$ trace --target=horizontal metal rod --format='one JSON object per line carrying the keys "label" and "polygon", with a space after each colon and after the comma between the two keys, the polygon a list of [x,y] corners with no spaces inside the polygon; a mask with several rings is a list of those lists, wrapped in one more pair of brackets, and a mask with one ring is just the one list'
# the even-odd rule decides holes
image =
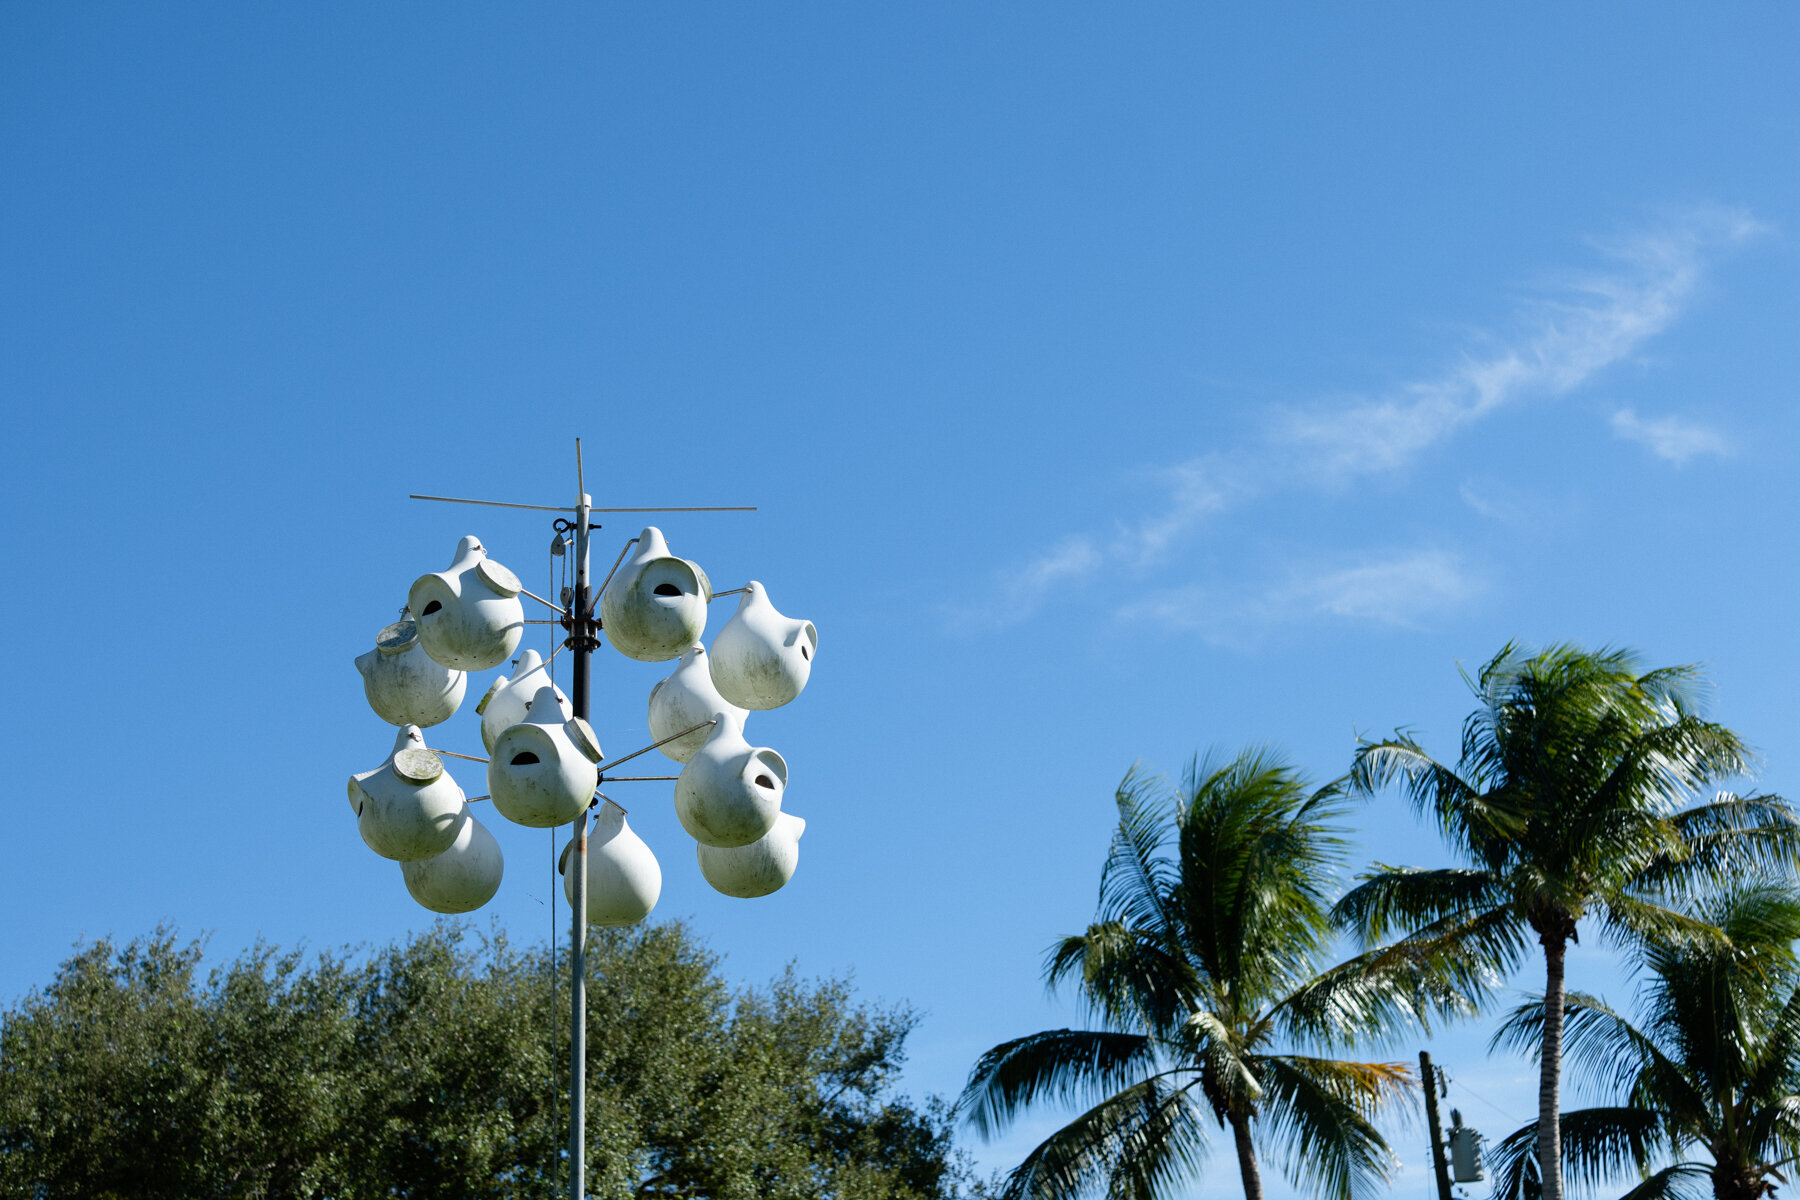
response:
{"label": "horizontal metal rod", "polygon": [[691,506],[687,507],[666,507],[590,508],[591,513],[651,513],[674,512],[736,512],[757,511],[757,506]]}
{"label": "horizontal metal rod", "polygon": [[465,801],[470,803],[480,801],[490,800],[491,796],[487,794],[470,797],[465,797]]}
{"label": "horizontal metal rod", "polygon": [[[600,513],[722,512],[738,512],[757,511],[757,506],[684,506],[680,507],[644,507],[590,508],[589,512]],[[563,506],[547,506],[508,502],[418,494],[409,494],[409,498],[421,500],[568,513],[577,512],[574,508]]]}
{"label": "horizontal metal rod", "polygon": [[622,777],[609,775],[602,775],[601,782],[625,782],[648,781],[668,781],[677,780],[679,776]]}
{"label": "horizontal metal rod", "polygon": [[527,619],[522,622],[528,625],[560,625],[563,623],[559,620],[547,619]]}
{"label": "horizontal metal rod", "polygon": [[712,593],[711,599],[717,599],[726,596],[742,593],[749,591],[748,586],[726,591]]}
{"label": "horizontal metal rod", "polygon": [[599,588],[593,591],[589,609],[586,615],[591,617],[604,592],[632,545],[636,544],[640,540],[635,537],[626,542],[615,562]]}
{"label": "horizontal metal rod", "polygon": [[565,610],[560,606],[538,596],[526,589],[521,588],[520,593],[549,607],[560,614],[567,615]]}
{"label": "horizontal metal rod", "polygon": [[507,502],[417,494],[408,494],[412,499],[525,509],[541,511],[572,512],[577,510],[568,507],[546,506]]}
{"label": "horizontal metal rod", "polygon": [[431,752],[439,755],[483,763],[487,763],[491,760],[483,758],[440,749],[432,749]]}
{"label": "horizontal metal rod", "polygon": [[602,764],[601,768],[602,772],[608,767],[615,766],[689,734],[702,728],[716,724],[716,718],[699,723],[641,749],[608,763]]}
{"label": "horizontal metal rod", "polygon": [[[626,809],[616,801],[606,796],[602,793],[596,791],[595,796],[598,800],[603,800],[615,807],[619,808],[622,813],[628,814],[629,810]],[[594,806],[592,801],[590,801],[590,809]]]}

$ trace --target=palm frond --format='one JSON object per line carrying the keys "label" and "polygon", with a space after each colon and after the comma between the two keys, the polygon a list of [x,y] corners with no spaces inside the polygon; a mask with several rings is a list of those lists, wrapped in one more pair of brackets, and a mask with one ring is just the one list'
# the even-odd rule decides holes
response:
{"label": "palm frond", "polygon": [[1619,1200],[1711,1200],[1712,1194],[1711,1170],[1706,1164],[1694,1162],[1680,1162],[1667,1167],[1651,1175],[1623,1195]]}
{"label": "palm frond", "polygon": [[1098,914],[1101,921],[1119,923],[1139,930],[1172,930],[1174,925],[1167,901],[1178,879],[1173,861],[1158,855],[1171,823],[1172,809],[1164,793],[1166,787],[1161,778],[1145,774],[1135,763],[1117,787],[1114,798],[1120,819],[1102,870]]}
{"label": "palm frond", "polygon": [[1328,822],[1337,812],[1334,786],[1311,792],[1301,774],[1272,751],[1251,748],[1225,761],[1211,757],[1196,760],[1183,780],[1184,800],[1178,814],[1179,907],[1185,944],[1201,970],[1214,982],[1214,1006],[1228,995],[1247,1011],[1290,990],[1311,973],[1331,934],[1322,885],[1337,865],[1345,846],[1341,830]]}
{"label": "palm frond", "polygon": [[[1156,1193],[1137,1190],[1143,1183],[1177,1180],[1203,1157],[1206,1145],[1205,1130],[1184,1089],[1161,1079],[1150,1079],[1126,1089],[1100,1102],[1042,1142],[1005,1178],[1001,1193],[1003,1200],[1075,1200],[1117,1180],[1126,1190],[1108,1194],[1110,1200],[1151,1200]],[[1139,1152],[1149,1155],[1143,1169],[1120,1171],[1124,1158]]]}
{"label": "palm frond", "polygon": [[1730,943],[1724,933],[1711,921],[1620,890],[1602,898],[1599,907],[1604,935],[1613,943],[1628,946],[1654,945],[1664,947],[1716,945],[1723,948]]}
{"label": "palm frond", "polygon": [[1109,1200],[1162,1200],[1180,1184],[1195,1178],[1209,1148],[1202,1112],[1191,1101],[1185,1088],[1169,1090],[1164,1101],[1149,1112],[1144,1120],[1124,1138],[1108,1180],[1106,1195]]}
{"label": "palm frond", "polygon": [[1522,920],[1510,905],[1484,911],[1453,914],[1428,924],[1371,954],[1376,964],[1403,963],[1432,980],[1432,987],[1452,1000],[1479,1009],[1492,994],[1500,979],[1521,964],[1527,948]]}
{"label": "palm frond", "polygon": [[[1663,1132],[1660,1113],[1630,1107],[1596,1107],[1561,1113],[1559,1120],[1563,1158],[1564,1184],[1573,1190],[1594,1192],[1628,1172],[1646,1175]],[[1541,1195],[1541,1175],[1536,1157],[1538,1125],[1534,1122],[1505,1136],[1487,1157],[1494,1170],[1494,1200],[1532,1200]]]}
{"label": "palm frond", "polygon": [[1399,733],[1392,739],[1360,744],[1345,785],[1355,793],[1370,797],[1398,783],[1417,812],[1431,816],[1450,844],[1460,846],[1507,838],[1522,829],[1522,816],[1504,801],[1506,797],[1484,791],[1479,785],[1480,773],[1473,778],[1434,760],[1412,737]]}
{"label": "palm frond", "polygon": [[1790,871],[1800,864],[1800,820],[1785,799],[1772,795],[1738,796],[1728,792],[1719,794],[1712,802],[1682,810],[1669,819],[1681,838],[1680,851],[1651,860],[1639,874],[1635,885],[1646,890],[1677,894],[1765,872]]}
{"label": "palm frond", "polygon": [[1385,1185],[1393,1164],[1392,1153],[1370,1118],[1386,1101],[1404,1092],[1412,1083],[1409,1071],[1401,1064],[1353,1063],[1296,1056],[1267,1056],[1256,1063],[1268,1101],[1263,1110],[1267,1125],[1266,1135],[1281,1151],[1283,1172],[1296,1184],[1312,1181],[1321,1195],[1337,1200],[1370,1196]]}
{"label": "palm frond", "polygon": [[1800,1089],[1800,988],[1795,988],[1780,1006],[1764,1038],[1758,1062],[1745,1083],[1748,1094],[1762,1096],[1779,1095]]}
{"label": "palm frond", "polygon": [[[1669,667],[1657,668],[1639,674],[1634,681],[1635,688],[1660,710],[1678,717],[1698,714],[1704,694],[1709,690],[1708,680],[1697,664],[1678,664]],[[1621,652],[1621,663],[1631,664],[1636,657],[1629,652]]]}
{"label": "palm frond", "polygon": [[1646,1108],[1581,1108],[1562,1114],[1562,1178],[1592,1192],[1633,1169],[1646,1176],[1663,1128],[1663,1116]]}
{"label": "palm frond", "polygon": [[1394,1038],[1413,1026],[1428,1032],[1433,1017],[1453,1018],[1473,1015],[1479,1008],[1478,998],[1451,983],[1443,972],[1420,956],[1410,956],[1391,947],[1366,951],[1318,974],[1272,1006],[1268,1017],[1290,1041],[1331,1049],[1361,1038]]}
{"label": "palm frond", "polygon": [[1800,1154],[1800,1094],[1789,1093],[1775,1097],[1769,1102],[1758,1107],[1745,1125],[1743,1132],[1743,1146],[1750,1153],[1766,1161],[1777,1159],[1791,1159]]}
{"label": "palm frond", "polygon": [[1541,1175],[1536,1158],[1537,1123],[1533,1122],[1509,1134],[1491,1147],[1485,1155],[1486,1163],[1493,1177],[1492,1192],[1493,1200],[1541,1200]]}
{"label": "palm frond", "polygon": [[1089,1008],[1109,1024],[1123,1029],[1137,1026],[1159,1035],[1171,1032],[1203,996],[1202,984],[1186,957],[1170,946],[1161,931],[1142,932],[1114,922],[1095,924],[1082,934],[1062,940],[1050,949],[1045,966],[1046,985],[1053,988],[1072,975],[1077,978],[1082,998]]}
{"label": "palm frond", "polygon": [[1712,783],[1744,772],[1751,764],[1751,756],[1743,740],[1727,728],[1686,714],[1659,724],[1654,716],[1626,736],[1610,772],[1593,794],[1597,807],[1649,806],[1670,814],[1691,800],[1696,792]]}
{"label": "palm frond", "polygon": [[1498,878],[1490,871],[1464,868],[1425,869],[1378,864],[1334,905],[1331,916],[1337,925],[1356,934],[1365,945],[1372,945],[1436,922],[1474,914],[1500,906],[1509,900]]}
{"label": "palm frond", "polygon": [[1149,1037],[1129,1033],[1059,1029],[1031,1035],[994,1046],[979,1059],[955,1107],[984,1140],[1004,1130],[1021,1109],[1044,1097],[1065,1103],[1088,1102],[1142,1080],[1157,1067],[1157,1046]]}
{"label": "palm frond", "polygon": [[[1701,1101],[1682,1069],[1648,1036],[1598,998],[1576,991],[1565,996],[1563,1048],[1564,1069],[1596,1087],[1624,1095],[1642,1087],[1647,1072],[1654,1073],[1657,1106],[1688,1108]],[[1489,1052],[1510,1051],[1523,1054],[1536,1064],[1541,1054],[1545,1014],[1542,996],[1516,1006],[1503,1020],[1490,1039]]]}
{"label": "palm frond", "polygon": [[1262,1097],[1263,1089],[1239,1036],[1229,1023],[1216,1014],[1198,1010],[1188,1017],[1183,1029],[1182,1048],[1184,1059],[1199,1067],[1206,1096],[1217,1111],[1240,1111],[1249,1107]]}

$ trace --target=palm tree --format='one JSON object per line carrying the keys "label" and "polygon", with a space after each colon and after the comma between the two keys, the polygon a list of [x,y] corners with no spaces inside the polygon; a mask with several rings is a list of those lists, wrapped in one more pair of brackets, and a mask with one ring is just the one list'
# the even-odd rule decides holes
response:
{"label": "palm tree", "polygon": [[1509,643],[1470,681],[1479,703],[1464,725],[1460,760],[1454,769],[1436,762],[1406,734],[1360,746],[1350,778],[1351,790],[1369,795],[1398,780],[1467,866],[1430,870],[1380,866],[1340,900],[1333,915],[1372,945],[1405,934],[1402,944],[1414,958],[1452,967],[1464,987],[1522,966],[1531,936],[1542,946],[1546,974],[1536,1146],[1544,1200],[1562,1200],[1559,1101],[1565,1001],[1564,964],[1567,946],[1590,917],[1613,939],[1707,937],[1709,926],[1669,905],[1697,885],[1733,871],[1793,864],[1800,855],[1800,827],[1780,797],[1719,793],[1699,802],[1713,785],[1748,768],[1748,749],[1735,733],[1697,714],[1698,672],[1686,666],[1641,672],[1628,651],[1587,652],[1563,644],[1530,656]]}
{"label": "palm tree", "polygon": [[1049,1030],[995,1046],[975,1066],[957,1107],[983,1136],[994,1135],[1033,1102],[1048,1100],[1088,1105],[1087,1110],[1034,1149],[1006,1180],[1005,1197],[1064,1200],[1102,1188],[1112,1200],[1151,1200],[1197,1171],[1207,1144],[1205,1117],[1231,1130],[1247,1200],[1262,1200],[1258,1151],[1277,1150],[1290,1180],[1310,1180],[1325,1196],[1346,1200],[1386,1178],[1391,1156],[1371,1117],[1412,1082],[1405,1064],[1339,1061],[1325,1053],[1360,1033],[1396,1026],[1414,1013],[1414,971],[1392,956],[1376,969],[1360,962],[1317,972],[1333,937],[1324,889],[1342,855],[1342,791],[1336,784],[1311,792],[1300,775],[1269,752],[1250,751],[1225,762],[1197,760],[1173,795],[1132,769],[1116,792],[1119,822],[1102,875],[1097,921],[1051,948],[1045,971],[1051,986],[1073,977],[1102,1030]]}
{"label": "palm tree", "polygon": [[[1625,1200],[1652,1200],[1700,1194],[1708,1182],[1715,1200],[1756,1200],[1772,1192],[1800,1151],[1800,972],[1792,947],[1800,932],[1800,898],[1789,884],[1733,891],[1712,899],[1696,913],[1723,931],[1724,940],[1679,940],[1640,947],[1637,963],[1647,970],[1643,1025],[1635,1026],[1596,999],[1572,995],[1567,1013],[1568,1065],[1619,1102],[1561,1114],[1564,1149],[1572,1176],[1594,1187],[1634,1166],[1642,1179]],[[1512,1133],[1496,1149],[1496,1196],[1526,1200],[1538,1193],[1534,1124]],[[1541,1002],[1517,1008],[1494,1038],[1494,1044],[1536,1051],[1545,1010]]]}

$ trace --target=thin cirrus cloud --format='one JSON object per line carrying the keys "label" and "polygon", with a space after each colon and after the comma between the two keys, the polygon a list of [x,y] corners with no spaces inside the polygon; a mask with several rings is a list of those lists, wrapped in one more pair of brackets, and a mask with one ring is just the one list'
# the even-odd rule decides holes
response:
{"label": "thin cirrus cloud", "polygon": [[[1104,539],[1083,532],[1065,535],[1047,553],[1004,572],[989,604],[958,616],[991,626],[1014,623],[1032,615],[1051,597],[1113,568],[1142,579],[1166,568],[1178,545],[1207,521],[1281,492],[1342,489],[1403,471],[1426,453],[1523,399],[1563,397],[1635,353],[1679,317],[1707,269],[1720,254],[1760,233],[1764,227],[1741,209],[1701,208],[1632,235],[1596,243],[1606,267],[1559,277],[1550,293],[1516,312],[1510,333],[1481,335],[1451,366],[1372,396],[1280,408],[1266,414],[1260,432],[1232,451],[1203,454],[1156,470],[1164,498],[1156,510],[1120,525]],[[1284,579],[1226,589],[1200,582],[1169,587],[1119,609],[1118,615],[1189,630],[1250,628],[1314,615],[1405,625],[1479,595],[1478,577],[1455,557],[1427,549],[1322,571],[1308,583]],[[1698,455],[1726,453],[1729,447],[1717,434],[1671,417],[1645,421],[1627,409],[1613,418],[1614,431],[1678,465]]]}
{"label": "thin cirrus cloud", "polygon": [[1477,596],[1485,585],[1459,555],[1438,548],[1376,554],[1351,564],[1291,568],[1280,581],[1252,588],[1189,584],[1163,590],[1120,608],[1118,616],[1128,622],[1147,622],[1191,633],[1217,645],[1247,649],[1273,627],[1306,619],[1333,618],[1374,623],[1397,628],[1412,628]]}
{"label": "thin cirrus cloud", "polygon": [[1654,455],[1679,467],[1694,458],[1704,456],[1727,457],[1734,451],[1731,442],[1716,430],[1673,416],[1642,418],[1628,406],[1614,413],[1610,422],[1613,432],[1620,438],[1640,444]]}

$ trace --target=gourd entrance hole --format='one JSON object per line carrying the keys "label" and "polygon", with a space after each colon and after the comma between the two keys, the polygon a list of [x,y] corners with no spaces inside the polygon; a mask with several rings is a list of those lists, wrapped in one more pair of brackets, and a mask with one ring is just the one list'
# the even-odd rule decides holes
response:
{"label": "gourd entrance hole", "polygon": [[523,751],[514,755],[510,760],[510,765],[518,766],[536,764],[541,761],[535,753],[528,751]]}
{"label": "gourd entrance hole", "polygon": [[810,650],[803,642],[800,646],[800,650],[804,660],[810,661]]}
{"label": "gourd entrance hole", "polygon": [[767,775],[759,774],[754,781],[757,785],[766,789],[774,790],[775,785],[774,781]]}
{"label": "gourd entrance hole", "polygon": [[421,615],[426,616],[430,615],[438,611],[442,608],[441,602],[432,599],[423,609]]}
{"label": "gourd entrance hole", "polygon": [[674,597],[682,595],[681,589],[672,583],[666,583],[659,584],[653,589],[653,593],[658,596],[669,597]]}

